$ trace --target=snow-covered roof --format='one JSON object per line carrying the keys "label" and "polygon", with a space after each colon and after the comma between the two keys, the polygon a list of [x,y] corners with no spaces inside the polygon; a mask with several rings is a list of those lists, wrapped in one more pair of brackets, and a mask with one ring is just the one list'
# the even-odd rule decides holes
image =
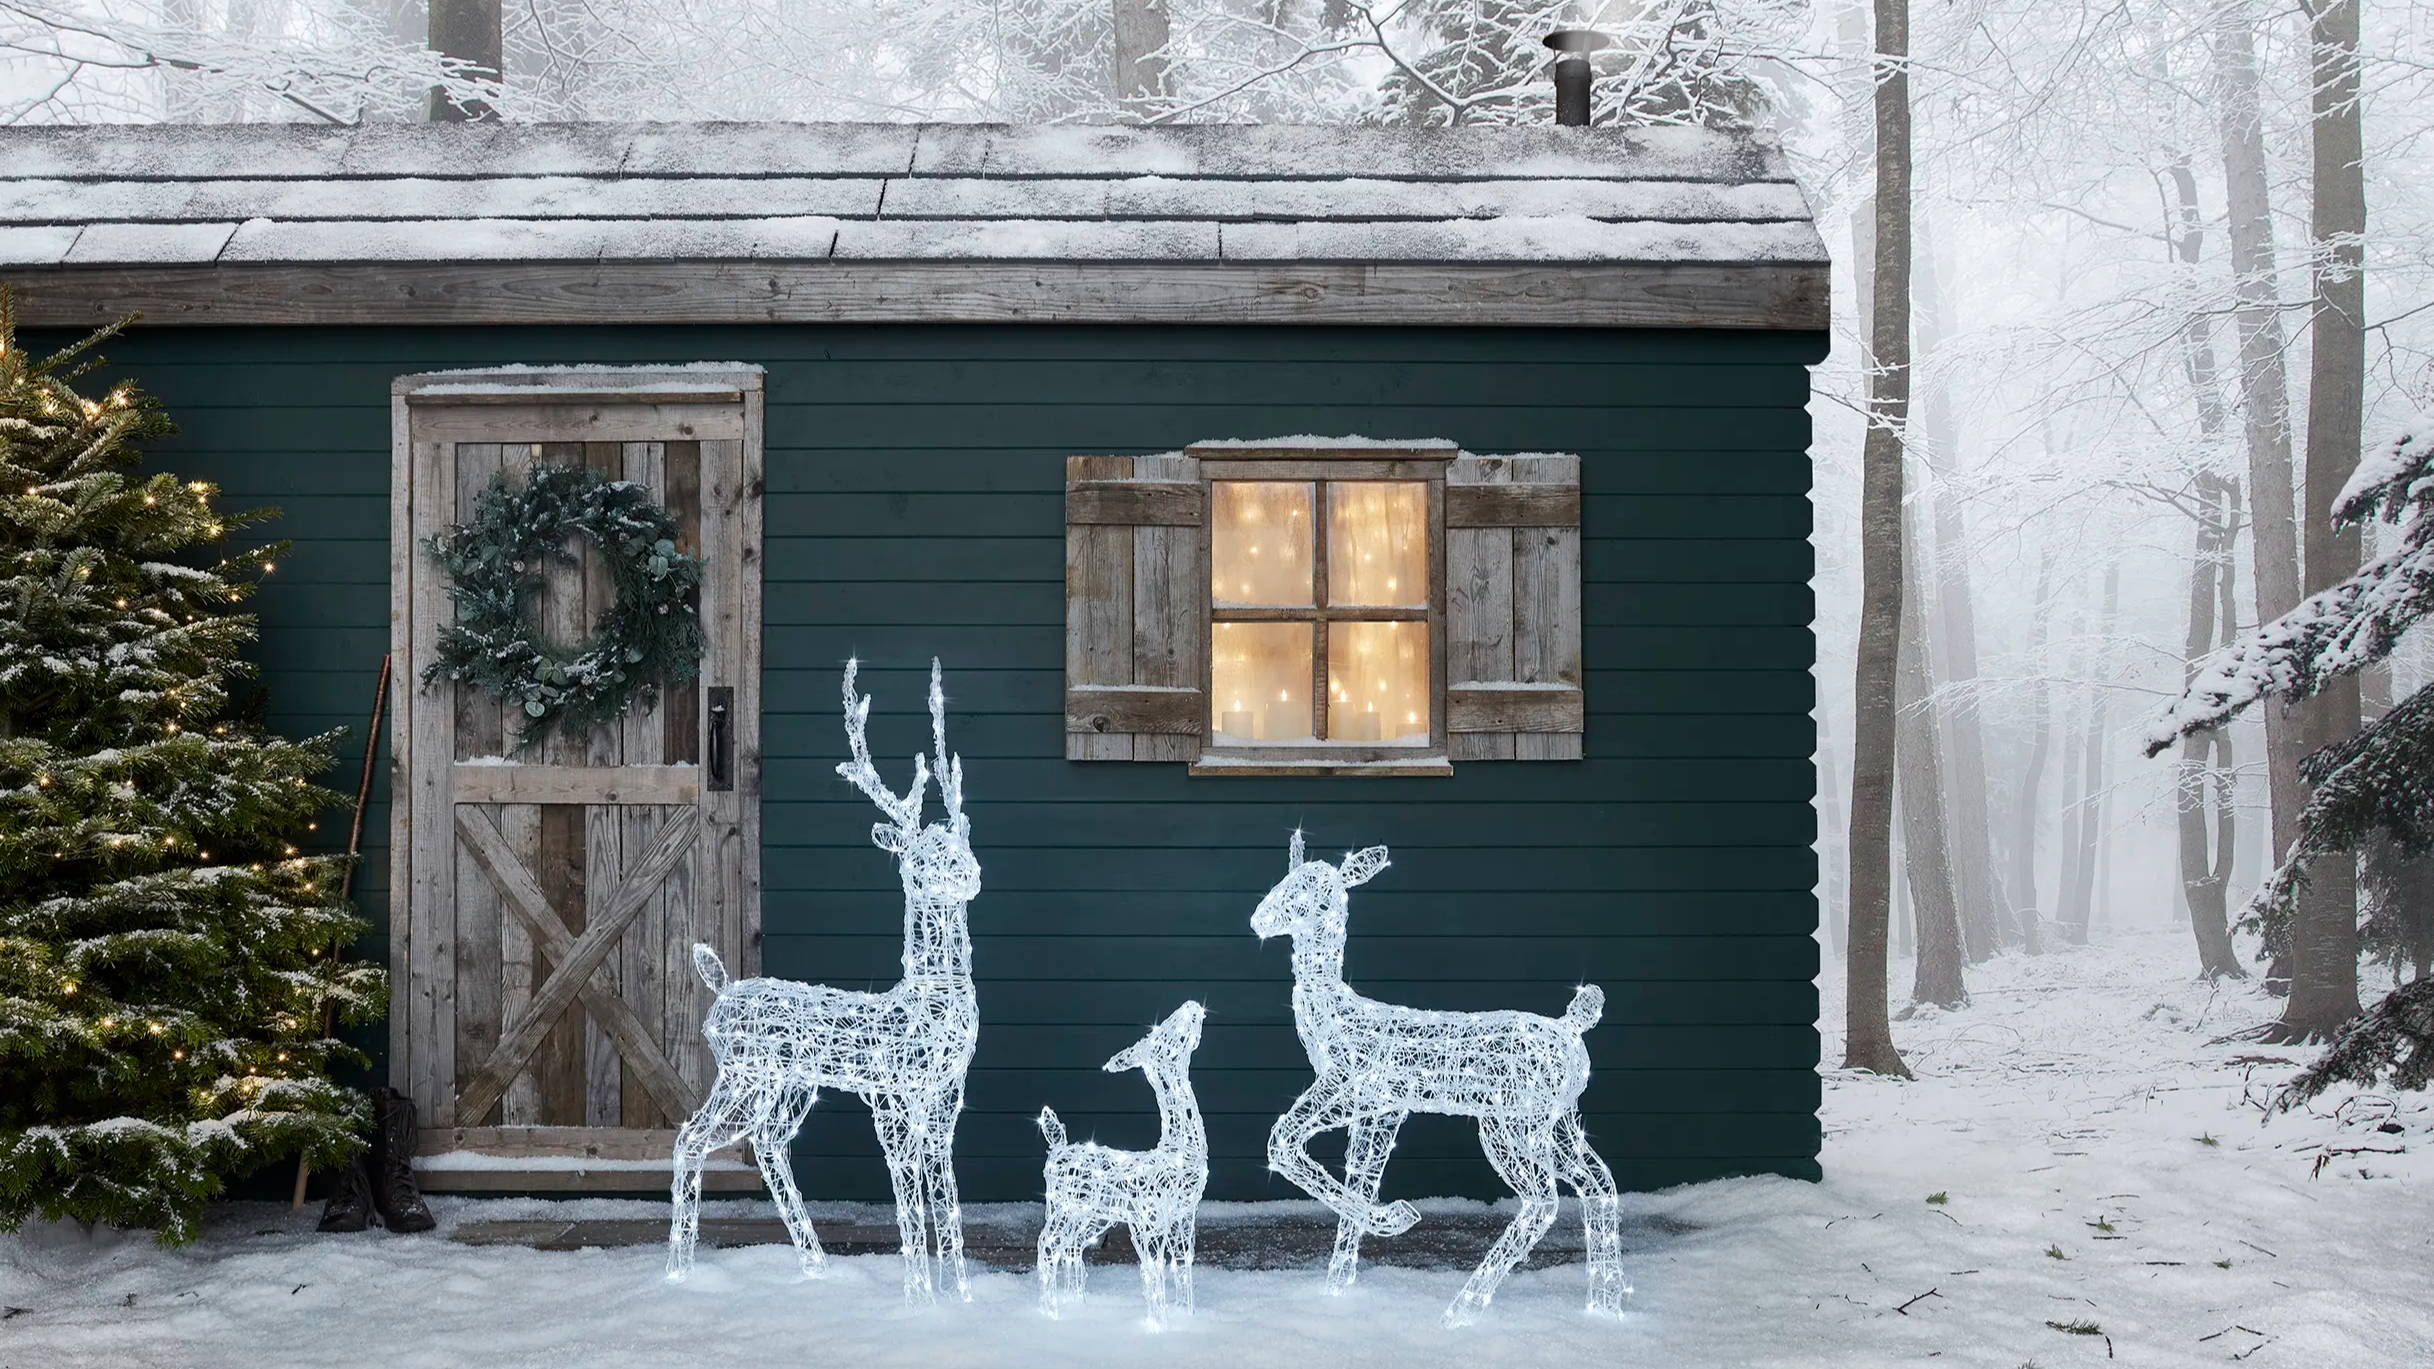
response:
{"label": "snow-covered roof", "polygon": [[1770,266],[1769,279],[1813,284],[1822,311],[1824,249],[1780,150],[1746,137],[1694,129],[1191,127],[747,124],[268,125],[24,128],[0,132],[0,271],[37,300],[80,270],[114,271],[134,284],[193,286],[197,269],[431,267],[515,263],[600,267],[714,263],[1093,264],[1199,268],[1239,265],[1270,278],[1285,264],[1446,269]]}

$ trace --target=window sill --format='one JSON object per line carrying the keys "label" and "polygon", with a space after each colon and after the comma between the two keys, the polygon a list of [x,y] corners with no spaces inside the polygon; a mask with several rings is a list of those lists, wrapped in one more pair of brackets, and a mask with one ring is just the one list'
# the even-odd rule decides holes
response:
{"label": "window sill", "polygon": [[1206,756],[1188,766],[1188,774],[1194,777],[1360,776],[1371,777],[1451,777],[1454,768],[1444,754],[1366,760],[1272,758],[1236,756]]}

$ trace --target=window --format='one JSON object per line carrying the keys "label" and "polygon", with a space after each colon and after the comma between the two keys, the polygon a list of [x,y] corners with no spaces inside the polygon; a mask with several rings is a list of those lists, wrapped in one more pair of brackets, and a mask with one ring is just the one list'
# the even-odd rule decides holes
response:
{"label": "window", "polygon": [[1442,499],[1442,463],[1435,463],[1434,479],[1273,479],[1272,475],[1305,473],[1242,461],[1217,470],[1209,482],[1211,630],[1209,751],[1338,760],[1377,759],[1385,748],[1426,751],[1441,735],[1435,686],[1442,654],[1436,507]]}
{"label": "window", "polygon": [[1202,774],[1446,774],[1455,759],[1577,759],[1580,739],[1578,464],[1574,457],[1475,458],[1443,442],[1288,439],[1267,443],[1209,442],[1169,456],[1070,458],[1067,487],[1067,758],[1078,760],[1185,761]]}

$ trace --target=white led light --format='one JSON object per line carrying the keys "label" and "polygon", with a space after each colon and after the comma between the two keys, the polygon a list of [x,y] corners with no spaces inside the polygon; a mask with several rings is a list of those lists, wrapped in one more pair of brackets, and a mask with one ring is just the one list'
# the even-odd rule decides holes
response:
{"label": "white led light", "polygon": [[960,1208],[952,1162],[953,1138],[978,1029],[966,905],[980,890],[980,869],[970,847],[960,759],[947,753],[941,667],[933,660],[929,698],[937,776],[947,821],[923,826],[922,807],[930,766],[917,754],[910,788],[899,798],[881,781],[865,740],[871,700],[854,692],[858,662],[848,661],[843,678],[845,726],[853,757],[837,771],[874,801],[889,820],[872,827],[872,842],[897,856],[906,904],[903,979],[883,993],[854,992],[769,977],[730,982],[709,946],[693,947],[696,969],[717,995],[703,1028],[719,1070],[707,1100],[679,1131],[675,1149],[667,1277],[681,1281],[690,1267],[698,1229],[702,1166],[710,1152],[747,1139],[807,1275],[819,1272],[825,1258],[793,1179],[788,1148],[821,1088],[856,1093],[868,1103],[894,1187],[907,1299],[928,1299],[940,1283],[968,1301]]}
{"label": "white led light", "polygon": [[[1340,865],[1305,860],[1302,835],[1296,830],[1289,845],[1288,875],[1260,901],[1250,925],[1263,939],[1281,934],[1293,939],[1295,1025],[1318,1077],[1271,1129],[1268,1164],[1340,1217],[1328,1284],[1337,1293],[1354,1283],[1361,1236],[1401,1234],[1420,1218],[1409,1202],[1376,1204],[1383,1169],[1401,1123],[1412,1111],[1475,1117],[1489,1161],[1521,1200],[1519,1212],[1444,1314],[1448,1326],[1469,1323],[1490,1301],[1500,1283],[1553,1224],[1559,1182],[1572,1187],[1582,1200],[1589,1264],[1589,1311],[1618,1316],[1629,1289],[1621,1270],[1617,1189],[1609,1169],[1586,1141],[1577,1107],[1591,1070],[1581,1035],[1602,1016],[1604,994],[1584,984],[1560,1019],[1510,1010],[1472,1013],[1419,1010],[1366,999],[1342,979],[1350,887],[1365,883],[1389,864],[1384,846],[1350,853]],[[1345,1178],[1340,1182],[1307,1154],[1312,1137],[1337,1127],[1349,1130]]]}
{"label": "white led light", "polygon": [[1039,1244],[1038,1270],[1043,1311],[1055,1318],[1065,1300],[1080,1298],[1086,1280],[1082,1252],[1119,1221],[1128,1227],[1138,1256],[1150,1327],[1162,1330],[1171,1308],[1192,1312],[1196,1211],[1209,1176],[1206,1134],[1189,1079],[1190,1058],[1199,1043],[1205,1011],[1201,1003],[1189,1000],[1141,1040],[1104,1063],[1108,1072],[1141,1068],[1155,1093],[1161,1117],[1160,1143],[1151,1151],[1116,1151],[1093,1142],[1071,1143],[1053,1109],[1043,1109],[1038,1123],[1051,1148],[1045,1166],[1046,1213]]}

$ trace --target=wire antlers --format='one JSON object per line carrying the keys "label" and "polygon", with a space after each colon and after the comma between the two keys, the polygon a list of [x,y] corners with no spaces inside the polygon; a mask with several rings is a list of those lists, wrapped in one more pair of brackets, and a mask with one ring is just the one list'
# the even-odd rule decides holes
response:
{"label": "wire antlers", "polygon": [[[916,753],[912,785],[901,799],[881,780],[869,750],[866,733],[872,698],[856,693],[858,659],[849,659],[842,676],[845,725],[853,759],[837,764],[837,773],[868,796],[906,834],[917,834],[921,825],[923,798],[929,777],[927,759]],[[943,743],[943,698],[938,681],[938,665],[934,659],[931,702],[934,732],[939,741],[942,767],[942,784],[946,783]],[[950,811],[960,819],[960,762],[954,764],[954,797],[949,800]]]}
{"label": "wire antlers", "polygon": [[935,754],[935,770],[947,815],[959,834],[969,833],[968,823],[963,811],[963,772],[959,756],[951,756],[947,748],[945,733],[945,705],[940,661],[934,657],[932,662],[929,703]]}

